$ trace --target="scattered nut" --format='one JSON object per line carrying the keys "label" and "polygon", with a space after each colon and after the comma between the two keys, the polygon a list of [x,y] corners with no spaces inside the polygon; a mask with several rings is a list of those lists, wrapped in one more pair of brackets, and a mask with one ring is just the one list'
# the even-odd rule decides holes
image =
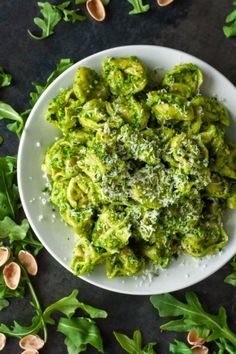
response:
{"label": "scattered nut", "polygon": [[157,0],[158,5],[163,7],[168,5],[172,3],[174,0]]}
{"label": "scattered nut", "polygon": [[187,340],[189,344],[194,346],[195,345],[201,345],[205,343],[207,337],[209,336],[210,332],[208,329],[206,336],[202,338],[198,337],[198,336],[197,332],[194,329],[190,331],[187,336]]}
{"label": "scattered nut", "polygon": [[1,352],[4,348],[6,343],[6,336],[2,333],[0,333],[0,350]]}
{"label": "scattered nut", "polygon": [[5,247],[0,247],[0,267],[4,265],[8,260],[10,257],[11,253],[9,249]]}
{"label": "scattered nut", "polygon": [[103,4],[101,0],[87,0],[86,5],[87,10],[91,17],[92,17],[97,21],[102,21],[105,19],[106,15],[105,9]]}
{"label": "scattered nut", "polygon": [[[20,340],[19,345],[22,349],[29,350],[36,350],[36,352],[44,346],[44,342],[39,336],[35,335],[27,335]],[[28,351],[27,354],[29,354]]]}
{"label": "scattered nut", "polygon": [[20,262],[24,267],[29,274],[34,276],[37,274],[38,270],[38,266],[35,258],[30,252],[23,250],[21,250],[18,254],[18,258]]}
{"label": "scattered nut", "polygon": [[208,354],[209,350],[206,346],[200,345],[194,345],[196,346],[192,346],[191,348],[194,354]]}
{"label": "scattered nut", "polygon": [[39,354],[39,352],[37,350],[33,349],[30,349],[26,350],[20,354]]}
{"label": "scattered nut", "polygon": [[3,277],[6,284],[9,289],[14,290],[16,289],[18,285],[20,280],[21,272],[20,266],[16,263],[15,262],[11,262],[4,267],[3,272]]}

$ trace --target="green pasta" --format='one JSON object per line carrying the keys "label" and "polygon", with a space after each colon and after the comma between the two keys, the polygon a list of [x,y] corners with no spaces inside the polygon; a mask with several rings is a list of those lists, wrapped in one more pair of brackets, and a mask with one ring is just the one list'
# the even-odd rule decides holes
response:
{"label": "green pasta", "polygon": [[89,68],[79,67],[75,75],[73,88],[65,89],[50,102],[46,114],[46,119],[62,131],[62,136],[48,148],[42,167],[51,180],[51,201],[57,208],[64,221],[73,228],[77,242],[71,263],[74,273],[78,275],[93,271],[94,267],[101,263],[105,263],[107,278],[139,275],[149,261],[163,269],[183,251],[194,257],[201,257],[219,252],[229,240],[222,223],[222,213],[227,207],[236,209],[236,143],[226,142],[224,127],[230,125],[230,117],[225,107],[214,97],[208,97],[201,94],[200,89],[203,79],[203,74],[197,66],[190,63],[178,65],[165,74],[161,84],[148,82],[148,70],[137,57],[117,58],[104,58],[101,75]]}

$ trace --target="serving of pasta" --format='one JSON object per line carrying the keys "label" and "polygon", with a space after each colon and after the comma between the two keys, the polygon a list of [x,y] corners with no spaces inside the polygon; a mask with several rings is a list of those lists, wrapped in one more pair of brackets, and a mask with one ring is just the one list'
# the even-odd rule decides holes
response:
{"label": "serving of pasta", "polygon": [[107,277],[133,276],[141,273],[148,262],[164,268],[183,251],[194,257],[201,257],[215,253],[222,249],[229,239],[222,223],[222,213],[227,208],[236,208],[236,144],[225,141],[225,127],[230,124],[229,114],[223,104],[216,98],[203,95],[200,90],[203,79],[203,75],[199,67],[191,63],[180,64],[165,73],[161,81],[156,81],[144,64],[136,57],[106,57],[103,61],[101,75],[89,67],[79,66],[75,74],[73,87],[63,90],[49,103],[45,119],[61,130],[62,136],[47,149],[42,168],[48,175],[51,183],[50,194],[51,203],[55,205],[62,219],[73,228],[76,239],[76,245],[70,266],[76,275],[81,275],[92,271],[97,264],[105,263]]}

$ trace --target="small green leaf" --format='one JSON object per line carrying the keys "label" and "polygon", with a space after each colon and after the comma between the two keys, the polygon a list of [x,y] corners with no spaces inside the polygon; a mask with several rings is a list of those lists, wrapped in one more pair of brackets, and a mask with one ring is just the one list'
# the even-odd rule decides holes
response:
{"label": "small green leaf", "polygon": [[81,302],[79,302],[78,307],[88,314],[89,314],[91,318],[107,318],[108,315],[107,312],[101,309],[96,308],[89,305],[87,305]]}
{"label": "small green leaf", "polygon": [[0,66],[0,88],[8,86],[11,84],[12,77],[13,76],[5,72],[4,68]]}
{"label": "small green leaf", "polygon": [[16,185],[16,157],[7,156],[5,157],[0,157],[0,220],[4,218],[5,216],[9,216],[15,218],[18,212],[19,207],[18,202],[19,204],[19,196],[18,189]]}
{"label": "small green leaf", "polygon": [[66,1],[61,4],[57,5],[53,5],[62,13],[62,19],[66,22],[70,22],[74,23],[78,21],[82,21],[86,19],[86,17],[81,15],[80,13],[80,9],[68,9],[68,6],[69,8],[71,2],[70,1]]}
{"label": "small green leaf", "polygon": [[14,132],[20,137],[21,134],[24,126],[24,121],[21,115],[14,110],[10,105],[2,101],[0,101],[0,119],[7,119],[15,121],[14,124]]}
{"label": "small green leaf", "polygon": [[176,299],[171,294],[157,295],[151,296],[150,300],[154,307],[157,308],[161,317],[168,316],[181,317],[177,319],[161,325],[161,329],[166,330],[174,330],[184,332],[192,329],[203,330],[210,330],[210,335],[207,339],[208,342],[216,340],[220,338],[224,338],[228,340],[236,347],[236,336],[229,328],[227,321],[227,314],[225,308],[220,307],[218,315],[213,315],[208,313],[204,310],[195,293],[191,292],[187,292],[185,295],[187,303],[184,303]]}
{"label": "small green leaf", "polygon": [[127,353],[132,354],[138,354],[136,353],[143,354],[156,354],[156,350],[155,352],[154,347],[157,343],[151,343],[147,344],[142,350],[142,337],[141,332],[139,329],[134,331],[132,339],[127,336],[127,335],[120,333],[117,332],[113,332],[114,335],[116,339],[119,343],[120,345]]}
{"label": "small green leaf", "polygon": [[96,349],[100,352],[103,352],[103,345],[101,335],[99,330],[94,321],[90,319],[81,317],[79,318],[74,318],[70,319],[64,318],[60,318],[57,329],[60,332],[66,336],[65,342],[69,353],[79,353],[86,350],[88,344],[92,345]]}
{"label": "small green leaf", "polygon": [[12,219],[7,216],[2,220],[0,222],[0,238],[6,238],[8,237],[11,243],[15,241],[21,241],[25,238],[27,233],[29,229],[29,224],[27,220],[28,219],[23,219],[21,223],[21,225],[16,224]]}
{"label": "small green leaf", "polygon": [[227,22],[225,23],[229,23],[232,22],[236,20],[236,9],[234,10],[227,16],[225,21]]}
{"label": "small green leaf", "polygon": [[225,36],[228,38],[236,36],[236,22],[234,23],[230,26],[224,26],[223,29]]}
{"label": "small green leaf", "polygon": [[42,32],[40,36],[34,35],[29,29],[28,32],[29,34],[33,39],[40,40],[44,39],[50,36],[54,33],[54,29],[57,24],[59,23],[62,18],[62,15],[60,11],[53,5],[47,2],[41,3],[43,2],[37,2],[38,6],[41,8],[40,11],[43,17],[43,18],[36,17],[34,20],[35,25],[40,28]]}
{"label": "small green leaf", "polygon": [[143,4],[143,0],[128,0],[128,1],[133,7],[133,9],[128,13],[131,15],[143,13],[149,11],[150,7],[150,5],[149,4],[145,5]]}
{"label": "small green leaf", "polygon": [[17,288],[18,289],[13,290],[9,289],[6,285],[2,274],[0,274],[0,299],[17,298],[22,298],[24,297],[25,289],[25,283],[23,279],[21,279],[21,280]]}
{"label": "small green leaf", "polygon": [[0,332],[6,334],[7,336],[11,336],[21,338],[27,335],[32,334],[37,334],[41,328],[40,323],[41,325],[41,320],[40,316],[37,315],[33,317],[32,322],[30,326],[24,326],[14,321],[12,326],[11,328],[7,326],[4,324],[0,324]]}
{"label": "small green leaf", "polygon": [[169,345],[169,350],[171,353],[178,354],[193,354],[193,352],[189,346],[183,342],[176,340],[175,339],[175,343]]}

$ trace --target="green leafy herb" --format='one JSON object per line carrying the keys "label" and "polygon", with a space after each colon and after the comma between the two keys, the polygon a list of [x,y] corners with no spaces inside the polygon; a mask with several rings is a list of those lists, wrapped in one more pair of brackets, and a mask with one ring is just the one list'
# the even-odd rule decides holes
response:
{"label": "green leafy herb", "polygon": [[231,265],[233,269],[233,272],[230,274],[225,278],[225,282],[233,286],[236,286],[236,256],[234,256],[233,261],[232,259]]}
{"label": "green leafy herb", "polygon": [[47,2],[41,3],[43,2],[38,2],[38,6],[41,8],[40,11],[43,17],[44,18],[40,18],[38,17],[34,18],[34,22],[42,31],[42,32],[41,36],[34,35],[29,29],[28,31],[29,35],[33,38],[37,40],[41,40],[46,38],[50,36],[54,33],[54,29],[57,24],[59,23],[62,18],[61,12],[53,5]]}
{"label": "green leafy herb", "polygon": [[[236,36],[236,9],[235,9],[226,17],[225,21],[228,25],[223,27],[223,31],[226,37],[228,38]],[[236,6],[236,2],[234,0],[233,5]]]}
{"label": "green leafy herb", "polygon": [[[57,330],[66,336],[65,342],[68,348],[68,353],[79,353],[85,350],[89,344],[96,348],[98,351],[103,352],[103,346],[100,332],[94,321],[88,318],[80,317],[72,317],[77,309],[81,307],[81,302],[77,298],[78,291],[74,290],[69,296],[61,299],[48,307],[43,311],[31,282],[26,272],[22,269],[23,273],[23,277],[28,286],[31,293],[32,299],[31,303],[35,310],[36,314],[32,320],[31,325],[25,327],[14,320],[12,327],[9,327],[4,324],[0,324],[0,332],[10,336],[22,338],[23,337],[30,334],[38,334],[42,329],[44,334],[44,341],[47,342],[47,324],[54,324],[55,322],[51,315],[55,312],[59,312],[65,315],[68,318],[60,318],[58,324]],[[102,310],[93,308],[93,314],[96,310],[98,314],[102,313],[103,317],[108,316],[106,312]],[[3,306],[8,304],[3,304]]]}
{"label": "green leafy herb", "polygon": [[14,110],[10,105],[2,101],[0,101],[0,120],[3,119],[8,119],[14,121],[14,123],[11,123],[7,125],[7,128],[11,131],[17,134],[18,137],[20,137],[22,131],[24,126],[24,121],[21,115]]}
{"label": "green leafy herb", "polygon": [[15,241],[15,240],[20,241],[24,239],[29,229],[29,224],[27,220],[25,218],[21,223],[21,225],[16,224],[12,219],[7,216],[2,220],[0,220],[0,238],[4,238],[8,237],[11,243]]}
{"label": "green leafy herb", "polygon": [[5,72],[4,68],[0,66],[0,88],[8,86],[11,84],[12,77],[13,76]]}
{"label": "green leafy herb", "polygon": [[18,202],[19,204],[19,196],[18,189],[16,183],[16,157],[7,156],[5,157],[0,157],[0,220],[7,216],[11,216],[11,217],[15,218],[18,212],[19,207]]}
{"label": "green leafy herb", "polygon": [[161,330],[171,330],[179,332],[186,332],[192,329],[201,330],[210,330],[211,333],[207,339],[208,342],[217,340],[222,338],[228,341],[236,347],[236,335],[230,329],[227,322],[227,314],[224,307],[220,307],[217,315],[212,315],[204,310],[195,293],[191,292],[187,292],[185,296],[187,302],[185,303],[178,300],[173,296],[169,294],[151,296],[150,300],[154,307],[158,310],[161,317],[167,316],[180,317],[161,326]]}
{"label": "green leafy herb", "polygon": [[58,5],[54,5],[47,2],[38,2],[38,6],[41,8],[40,11],[43,17],[42,19],[38,17],[34,18],[34,23],[40,28],[42,32],[40,36],[34,35],[29,29],[28,32],[33,39],[40,40],[44,39],[54,34],[54,29],[58,23],[62,20],[69,22],[75,23],[75,22],[84,20],[86,18],[79,14],[80,10],[79,8],[75,9],[69,9],[70,5],[71,5],[71,1],[67,1]]}
{"label": "green leafy herb", "polygon": [[79,4],[78,5],[86,3],[87,0],[75,0],[75,4]]}
{"label": "green leafy herb", "polygon": [[138,354],[136,353],[143,354],[155,354],[156,352],[153,347],[157,344],[155,343],[150,343],[143,348],[142,347],[142,337],[141,332],[138,328],[138,330],[135,330],[133,334],[133,338],[130,338],[124,334],[116,332],[113,332],[115,337],[123,349],[128,353],[133,354]]}
{"label": "green leafy herb", "polygon": [[0,299],[4,300],[8,302],[7,299],[15,297],[16,298],[20,298],[24,297],[25,291],[25,284],[23,280],[23,278],[16,290],[12,290],[7,287],[4,281],[2,274],[0,274]]}
{"label": "green leafy herb", "polygon": [[80,13],[80,9],[68,9],[68,8],[70,5],[70,1],[67,1],[61,4],[56,6],[57,9],[61,11],[63,17],[62,17],[65,22],[70,22],[74,23],[78,21],[82,21],[86,19],[86,17],[81,15]]}
{"label": "green leafy herb", "polygon": [[145,5],[144,5],[142,0],[128,0],[128,1],[133,7],[133,9],[128,13],[131,15],[143,13],[149,11],[150,7],[151,6],[147,4]]}
{"label": "green leafy herb", "polygon": [[67,347],[69,354],[75,353],[76,354],[86,350],[88,344],[92,345],[95,348],[100,352],[103,352],[103,345],[101,335],[99,330],[94,321],[87,318],[82,317],[78,318],[74,318],[70,319],[64,318],[60,318],[57,329],[60,332],[65,335],[66,339],[65,340],[65,344]]}
{"label": "green leafy herb", "polygon": [[169,350],[171,353],[178,354],[193,354],[193,352],[189,346],[185,343],[181,341],[175,340],[175,343],[170,344],[169,346]]}

